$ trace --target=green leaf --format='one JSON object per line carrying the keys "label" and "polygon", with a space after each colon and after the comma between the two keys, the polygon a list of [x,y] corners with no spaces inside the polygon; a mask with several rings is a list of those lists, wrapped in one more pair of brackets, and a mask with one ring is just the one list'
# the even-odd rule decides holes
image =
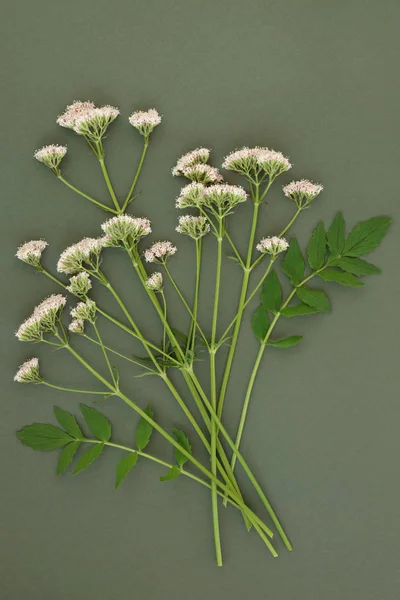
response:
{"label": "green leaf", "polygon": [[378,246],[387,232],[391,219],[388,217],[373,217],[356,225],[352,230],[347,237],[342,254],[351,257],[356,257],[368,253]]}
{"label": "green leaf", "polygon": [[36,450],[44,451],[57,449],[64,446],[74,440],[69,434],[58,427],[50,424],[43,424],[38,423],[23,427],[16,435],[24,445],[28,446]]}
{"label": "green leaf", "polygon": [[[174,428],[173,431],[177,441],[183,449],[190,454],[192,454],[192,449],[188,438],[182,430]],[[174,446],[174,451],[176,460],[180,468],[187,462],[188,458],[178,449]]]}
{"label": "green leaf", "polygon": [[296,293],[300,300],[310,306],[318,310],[318,311],[329,312],[331,309],[330,301],[326,295],[322,290],[318,290],[307,288],[304,286],[297,288]]}
{"label": "green leaf", "polygon": [[329,269],[322,271],[318,275],[324,280],[339,283],[345,286],[354,287],[359,287],[365,284],[356,277],[350,273],[342,271],[338,269]]}
{"label": "green leaf", "polygon": [[181,473],[180,469],[176,466],[172,466],[171,468],[165,476],[161,476],[159,480],[163,482],[172,480],[178,478]]}
{"label": "green leaf", "polygon": [[320,222],[313,231],[307,249],[308,261],[311,269],[315,270],[319,269],[323,265],[326,253],[326,236],[324,224]]}
{"label": "green leaf", "polygon": [[100,440],[105,441],[109,441],[111,436],[111,425],[107,418],[101,413],[94,408],[83,404],[80,404],[81,411],[89,428],[94,436]]}
{"label": "green leaf", "polygon": [[377,274],[381,272],[381,269],[370,263],[362,259],[354,257],[342,257],[337,259],[331,263],[333,266],[337,266],[347,272],[351,273],[355,275],[366,275]]}
{"label": "green leaf", "polygon": [[280,348],[287,348],[295,345],[299,343],[303,338],[303,336],[290,336],[288,337],[280,340],[268,342],[268,346],[269,345]]}
{"label": "green leaf", "polygon": [[269,326],[269,322],[268,313],[261,303],[254,313],[252,317],[251,324],[253,332],[257,338],[261,341],[263,340],[268,330]]}
{"label": "green leaf", "polygon": [[78,439],[83,439],[84,436],[74,416],[66,411],[54,405],[54,412],[57,420],[63,429],[69,433],[73,438]]}
{"label": "green leaf", "polygon": [[281,315],[287,317],[291,317],[301,315],[314,314],[320,312],[319,310],[306,304],[302,302],[296,305],[287,307],[281,310]]}
{"label": "green leaf", "polygon": [[330,251],[333,256],[336,256],[341,254],[343,250],[345,241],[345,224],[343,216],[341,212],[338,212],[333,221],[327,233],[327,241]]}
{"label": "green leaf", "polygon": [[261,297],[262,304],[265,310],[274,312],[280,309],[282,301],[282,293],[280,283],[275,271],[273,269],[266,278],[264,282],[262,290]]}
{"label": "green leaf", "polygon": [[129,454],[121,460],[118,464],[116,468],[116,476],[115,489],[117,489],[121,483],[131,470],[137,463],[138,459],[138,452],[134,452]]}
{"label": "green leaf", "polygon": [[293,237],[290,243],[290,245],[285,255],[282,265],[284,271],[294,285],[298,285],[302,279],[304,274],[304,268],[305,268],[303,256],[298,243],[296,237]]}
{"label": "green leaf", "polygon": [[80,441],[73,441],[66,445],[61,452],[59,457],[56,474],[58,475],[65,471],[71,463],[80,445]]}
{"label": "green leaf", "polygon": [[99,443],[93,445],[90,449],[81,456],[77,463],[73,472],[74,475],[88,468],[92,462],[98,458],[102,452],[104,447],[104,443]]}
{"label": "green leaf", "polygon": [[[150,440],[152,433],[153,429],[152,425],[147,422],[142,416],[138,423],[136,430],[136,444],[139,451],[142,451],[148,444]],[[145,410],[145,413],[151,418],[153,418],[153,414],[150,403]]]}

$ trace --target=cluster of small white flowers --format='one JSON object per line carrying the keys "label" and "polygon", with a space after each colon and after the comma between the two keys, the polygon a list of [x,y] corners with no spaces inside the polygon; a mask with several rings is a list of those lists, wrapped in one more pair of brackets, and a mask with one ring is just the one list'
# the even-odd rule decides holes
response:
{"label": "cluster of small white flowers", "polygon": [[218,169],[207,164],[199,163],[184,169],[183,175],[192,181],[204,184],[204,185],[217,183],[223,181],[223,178],[221,174]]}
{"label": "cluster of small white flowers", "polygon": [[82,272],[70,278],[70,285],[66,287],[69,292],[77,296],[85,296],[92,287],[92,284],[88,273]]}
{"label": "cluster of small white flowers", "polygon": [[57,266],[57,271],[69,274],[73,274],[78,272],[83,269],[82,262],[89,262],[93,257],[98,258],[102,250],[107,244],[109,240],[107,235],[100,238],[84,238],[79,242],[65,249],[60,256]]}
{"label": "cluster of small white flowers", "polygon": [[210,150],[205,148],[201,147],[187,153],[178,159],[177,163],[172,170],[173,176],[177,176],[186,175],[185,170],[192,166],[196,164],[205,163],[208,161],[210,154]]}
{"label": "cluster of small white flowers", "polygon": [[143,136],[148,137],[155,127],[160,124],[162,119],[156,109],[150,109],[146,111],[137,111],[133,112],[129,119],[130,124],[137,129]]}
{"label": "cluster of small white flowers", "polygon": [[22,323],[16,333],[16,337],[21,341],[39,341],[42,337],[42,333],[52,331],[55,325],[55,320],[58,313],[66,305],[66,297],[60,294],[56,294],[50,296],[41,302],[34,310],[31,316]]}
{"label": "cluster of small white flowers", "polygon": [[176,200],[175,208],[181,208],[195,207],[199,205],[203,199],[205,187],[202,183],[192,182],[186,186],[181,189],[180,196]]}
{"label": "cluster of small white flowers", "polygon": [[71,333],[80,334],[80,335],[84,333],[84,320],[82,319],[73,319],[69,325],[68,328]]}
{"label": "cluster of small white flowers", "polygon": [[161,290],[163,285],[163,278],[162,273],[158,272],[154,272],[147,280],[146,282],[146,286],[151,290],[156,292]]}
{"label": "cluster of small white flowers", "polygon": [[303,180],[293,181],[287,185],[283,187],[283,191],[286,196],[294,200],[299,207],[299,208],[306,204],[310,202],[323,190],[323,186],[320,184],[316,184],[308,180],[304,179]]}
{"label": "cluster of small white flowers", "polygon": [[256,247],[257,250],[262,253],[267,253],[272,255],[276,255],[281,252],[285,251],[289,247],[289,243],[287,242],[285,238],[280,238],[276,236],[271,237],[267,237],[260,240]]}
{"label": "cluster of small white flowers", "polygon": [[16,256],[18,259],[24,262],[33,266],[39,266],[42,253],[48,245],[47,241],[41,240],[33,240],[23,244],[17,249]]}
{"label": "cluster of small white flowers", "polygon": [[77,119],[81,117],[88,112],[95,108],[95,103],[88,101],[75,101],[70,105],[68,105],[64,113],[57,118],[57,124],[67,128],[74,129]]}
{"label": "cluster of small white flowers", "polygon": [[67,147],[61,145],[53,144],[51,145],[47,145],[35,151],[34,156],[37,160],[41,162],[51,169],[56,170],[67,152]]}
{"label": "cluster of small white flowers", "polygon": [[171,242],[167,241],[160,241],[153,244],[149,249],[145,250],[144,254],[146,262],[151,262],[149,263],[158,262],[165,262],[167,258],[173,255],[177,252],[177,248]]}
{"label": "cluster of small white flowers", "polygon": [[281,153],[273,150],[266,149],[257,153],[257,161],[261,168],[271,177],[276,177],[284,172],[288,171],[292,166],[288,158]]}
{"label": "cluster of small white flowers", "polygon": [[18,370],[14,377],[14,381],[21,383],[39,383],[43,381],[40,376],[39,367],[39,358],[33,358],[28,360],[21,365]]}
{"label": "cluster of small white flowers", "polygon": [[86,300],[88,301],[78,303],[75,307],[71,309],[70,313],[73,319],[78,320],[87,320],[91,322],[94,322],[96,314],[97,309],[96,304],[93,300]]}
{"label": "cluster of small white flowers", "polygon": [[254,169],[259,168],[258,160],[267,152],[269,152],[269,149],[265,147],[254,147],[252,148],[244,147],[233,152],[226,156],[222,165],[223,168],[245,174]]}
{"label": "cluster of small white flowers", "polygon": [[117,118],[120,113],[119,109],[108,105],[105,106],[91,109],[84,113],[75,120],[74,131],[79,134],[87,137],[94,141],[98,141],[103,138],[109,125]]}
{"label": "cluster of small white flowers", "polygon": [[213,185],[205,189],[204,194],[204,204],[210,208],[217,210],[221,216],[227,214],[238,204],[246,201],[248,195],[244,189],[240,186],[225,184],[216,184],[218,185]]}
{"label": "cluster of small white flowers", "polygon": [[179,224],[175,229],[180,233],[185,234],[189,236],[194,239],[199,239],[205,235],[210,232],[210,225],[208,219],[203,216],[199,216],[185,215],[180,217],[179,218]]}
{"label": "cluster of small white flowers", "polygon": [[151,221],[145,218],[132,217],[128,215],[121,215],[112,218],[103,223],[101,227],[108,237],[108,245],[119,245],[120,242],[125,242],[129,241],[130,245],[137,243],[141,237],[148,235],[151,231]]}

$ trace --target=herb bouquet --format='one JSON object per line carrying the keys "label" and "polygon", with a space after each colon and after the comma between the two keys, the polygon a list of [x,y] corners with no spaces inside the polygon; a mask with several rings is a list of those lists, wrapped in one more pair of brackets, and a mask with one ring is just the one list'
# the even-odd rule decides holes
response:
{"label": "herb bouquet", "polygon": [[[323,190],[322,186],[306,180],[294,181],[283,187],[283,194],[293,202],[294,211],[290,222],[276,236],[259,239],[257,229],[259,210],[275,180],[292,167],[289,161],[282,153],[263,147],[241,148],[225,157],[222,167],[243,176],[243,187],[226,183],[219,170],[208,164],[210,151],[200,147],[180,157],[172,175],[189,179],[176,201],[176,208],[193,211],[179,218],[176,230],[194,244],[196,266],[192,298],[185,297],[170,271],[170,260],[178,249],[171,241],[158,241],[147,247],[145,238],[152,232],[149,219],[128,215],[153,129],[162,122],[157,110],[135,111],[128,121],[143,137],[143,152],[126,198],[117,198],[106,166],[104,144],[107,129],[120,113],[112,106],[96,107],[92,102],[73,102],[57,120],[58,124],[75,132],[83,138],[99,163],[110,198],[107,203],[87,195],[63,177],[60,166],[67,152],[66,146],[50,145],[37,151],[34,156],[52,171],[61,183],[109,214],[98,238],[84,238],[63,251],[56,266],[61,278],[47,271],[40,260],[47,243],[43,240],[31,240],[18,248],[17,257],[51,279],[62,291],[43,300],[20,326],[16,334],[19,341],[41,343],[70,354],[92,375],[95,384],[91,390],[67,388],[41,376],[38,358],[30,358],[18,370],[14,381],[35,384],[98,398],[119,398],[138,414],[135,443],[131,448],[118,444],[112,435],[110,421],[95,407],[81,404],[81,413],[92,436],[86,436],[73,415],[58,407],[53,410],[59,425],[37,424],[25,426],[17,434],[22,443],[36,450],[60,450],[57,469],[58,475],[68,469],[80,448],[72,473],[82,472],[106,450],[113,448],[124,454],[116,466],[116,488],[140,460],[153,461],[162,467],[161,482],[185,477],[210,490],[212,522],[217,565],[223,565],[219,525],[221,504],[228,505],[240,511],[246,527],[257,534],[273,556],[277,556],[276,545],[272,540],[275,530],[289,551],[292,545],[266,495],[239,449],[254,384],[265,350],[292,346],[301,342],[301,336],[275,337],[279,319],[330,311],[330,302],[324,290],[308,285],[313,278],[356,288],[365,284],[359,277],[378,273],[379,269],[360,257],[377,247],[387,231],[390,219],[386,217],[371,218],[359,224],[346,235],[344,218],[339,212],[327,230],[321,221],[315,228],[307,245],[305,257],[296,238],[289,233],[293,224]],[[193,454],[190,441],[183,429],[165,430],[156,418],[156,407],[139,405],[119,375],[123,366],[142,369],[139,375],[159,376],[209,455],[209,463],[204,464]],[[252,317],[252,329],[259,342],[259,348],[249,380],[235,437],[231,438],[223,422],[223,410],[245,308],[257,296],[260,302]],[[160,340],[148,340],[130,305],[125,303],[102,267],[103,252],[113,252],[117,248],[125,252],[160,322]],[[226,247],[240,268],[242,282],[236,313],[223,331],[219,319],[221,270]],[[215,246],[215,290],[212,313],[208,322],[199,323],[198,309],[202,276],[202,249],[205,242]],[[246,202],[252,210],[247,253],[242,256],[229,232],[229,223],[238,204]],[[100,330],[102,320],[108,320],[132,338],[132,353],[128,357],[104,340]],[[170,280],[169,288],[188,316],[188,331],[180,332],[170,321],[163,281]],[[265,508],[264,514],[256,514],[248,505],[237,482],[235,471],[238,462]],[[153,433],[159,434],[174,450],[174,464],[148,452]],[[99,368],[76,349],[75,336],[80,336],[100,350],[104,366]],[[92,287],[104,286],[115,301],[116,314],[110,315],[92,297]],[[200,352],[209,359],[209,380],[199,381],[196,365]],[[290,292],[284,297],[274,264],[282,259],[282,271],[289,278]],[[66,314],[67,292],[76,299],[68,324]],[[158,271],[149,272],[148,266],[157,265]],[[218,352],[223,345],[228,346],[226,354]],[[137,357],[138,345],[145,356]]]}

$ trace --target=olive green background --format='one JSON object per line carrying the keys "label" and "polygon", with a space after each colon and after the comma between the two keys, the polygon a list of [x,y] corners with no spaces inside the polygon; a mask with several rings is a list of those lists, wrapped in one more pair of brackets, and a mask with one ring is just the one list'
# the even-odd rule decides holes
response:
{"label": "olive green background", "polygon": [[[400,100],[398,74],[398,24],[400,8],[396,0],[215,1],[181,0],[13,1],[4,2],[1,28],[2,88],[1,100],[2,266],[1,452],[1,599],[32,600],[158,598],[272,598],[279,600],[393,600],[399,593],[399,403],[395,373],[398,368],[398,115]],[[333,303],[332,314],[287,320],[278,327],[278,334],[304,334],[302,345],[285,351],[269,350],[259,374],[242,449],[268,493],[295,545],[290,555],[277,540],[279,559],[273,560],[254,533],[248,534],[237,511],[221,508],[221,530],[225,566],[218,570],[214,563],[209,493],[185,479],[161,485],[158,467],[141,462],[117,492],[113,490],[114,468],[121,454],[110,450],[83,475],[55,477],[56,453],[35,453],[18,443],[14,432],[26,423],[53,421],[53,404],[76,411],[81,397],[12,383],[15,368],[30,356],[40,356],[44,377],[55,382],[95,388],[90,377],[65,354],[17,342],[12,333],[44,295],[58,291],[50,282],[13,258],[17,244],[43,236],[50,244],[44,264],[53,270],[60,251],[85,235],[97,235],[105,215],[63,187],[47,169],[32,159],[33,149],[52,142],[69,144],[63,174],[97,198],[108,199],[97,165],[81,139],[55,125],[55,117],[75,98],[119,105],[122,114],[106,141],[107,156],[118,193],[126,194],[141,147],[141,138],[126,122],[131,110],[156,106],[164,121],[154,134],[132,213],[153,219],[153,239],[173,239],[181,250],[169,264],[188,297],[192,293],[193,245],[174,231],[177,215],[173,202],[183,182],[170,177],[170,168],[182,153],[203,144],[213,149],[213,164],[218,165],[225,154],[242,145],[266,145],[289,155],[295,167],[272,190],[257,236],[277,233],[290,218],[294,207],[279,189],[292,178],[307,177],[323,183],[326,189],[294,227],[304,248],[318,219],[330,221],[338,209],[343,210],[349,227],[364,218],[384,213],[395,218],[389,236],[369,260],[385,269],[359,290],[324,284]],[[133,379],[137,372],[124,369],[121,382],[142,407],[151,401],[158,420],[168,429],[179,424],[190,434],[196,455],[207,460],[161,381],[153,378]],[[158,340],[158,324],[124,256],[110,251],[103,265],[148,334]],[[234,432],[246,383],[258,347],[246,317],[224,415],[229,430]],[[137,418],[125,405],[111,398],[101,406],[114,425],[114,439],[130,444]],[[240,272],[233,262],[225,261],[221,322],[228,323],[236,303]],[[201,318],[208,328],[212,300],[214,255],[211,235],[206,244]],[[231,233],[242,249],[249,231],[250,205],[245,205],[231,220]],[[128,337],[106,325],[103,330],[107,341],[126,351],[140,351]],[[185,327],[184,312],[169,288],[171,318],[177,326]],[[151,450],[169,460],[171,449],[155,436]],[[119,314],[101,289],[94,296],[115,315]],[[258,500],[243,478],[248,501],[263,515]],[[99,353],[82,345],[82,350],[97,362]],[[198,368],[206,382],[206,360]]]}

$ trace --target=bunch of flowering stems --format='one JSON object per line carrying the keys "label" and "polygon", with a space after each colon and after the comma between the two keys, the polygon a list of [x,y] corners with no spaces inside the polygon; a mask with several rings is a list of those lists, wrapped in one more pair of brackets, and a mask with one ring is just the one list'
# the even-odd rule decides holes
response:
{"label": "bunch of flowering stems", "polygon": [[[99,164],[110,198],[108,202],[92,198],[63,177],[60,166],[67,152],[66,146],[50,145],[36,151],[35,157],[50,169],[61,182],[102,210],[113,214],[101,226],[98,237],[82,239],[63,251],[57,265],[58,277],[42,265],[42,255],[47,246],[45,240],[31,240],[18,248],[17,257],[51,279],[62,290],[42,301],[19,327],[15,335],[20,341],[44,344],[69,353],[92,375],[97,384],[96,389],[84,390],[57,384],[43,377],[37,357],[26,360],[14,376],[17,382],[48,386],[54,389],[104,398],[119,398],[139,415],[134,446],[128,447],[111,441],[111,425],[106,417],[93,406],[81,405],[81,413],[93,437],[87,437],[72,414],[55,406],[55,416],[59,425],[35,424],[22,428],[17,435],[24,444],[38,450],[61,449],[57,469],[60,474],[71,465],[80,446],[87,444],[89,449],[81,453],[74,466],[74,473],[83,472],[108,446],[126,453],[116,467],[116,488],[141,458],[157,463],[168,470],[159,478],[165,482],[184,475],[210,490],[213,533],[217,565],[223,565],[219,523],[221,502],[239,510],[248,530],[254,530],[273,556],[277,557],[276,542],[271,542],[275,529],[288,551],[292,545],[266,495],[239,449],[255,380],[265,351],[269,348],[288,348],[300,342],[302,336],[276,337],[275,329],[280,319],[331,311],[330,302],[324,290],[308,285],[313,278],[356,288],[363,285],[362,276],[378,273],[379,269],[360,257],[370,252],[380,243],[388,228],[390,218],[374,217],[360,223],[347,234],[343,217],[339,212],[327,230],[322,222],[317,224],[307,245],[306,260],[296,238],[289,231],[301,213],[312,205],[323,189],[321,185],[302,179],[283,186],[283,193],[293,204],[294,210],[290,221],[280,232],[261,238],[258,232],[260,209],[273,183],[293,166],[283,154],[265,147],[244,148],[234,151],[225,158],[222,168],[242,175],[243,187],[225,182],[220,171],[209,164],[210,150],[200,147],[181,157],[172,171],[172,175],[188,179],[176,200],[176,208],[192,211],[179,217],[176,231],[194,241],[196,265],[193,296],[188,300],[170,271],[170,260],[181,246],[169,241],[143,243],[152,230],[149,219],[125,214],[133,199],[152,133],[162,120],[156,109],[134,112],[128,121],[143,136],[143,150],[129,190],[123,198],[117,197],[106,166],[104,140],[109,126],[119,116],[119,110],[110,106],[97,107],[91,102],[73,102],[56,121],[84,138]],[[206,465],[196,458],[184,429],[176,428],[170,433],[158,423],[151,406],[143,407],[121,381],[120,373],[123,363],[142,371],[138,376],[151,375],[160,377],[210,457]],[[231,438],[223,422],[223,410],[245,309],[260,291],[260,298],[251,320],[252,329],[260,345],[249,380],[235,437]],[[102,267],[102,256],[116,248],[125,253],[160,322],[160,340],[150,341]],[[242,280],[236,311],[229,324],[220,324],[221,276],[226,247],[240,267]],[[202,250],[205,236],[216,248],[215,288],[212,315],[207,323],[199,323],[198,308],[201,296]],[[242,256],[229,232],[229,223],[238,205],[243,203],[253,207],[246,254]],[[107,320],[132,338],[132,353],[128,356],[104,341],[101,331],[101,320]],[[188,316],[187,332],[178,331],[170,320],[164,283],[169,280],[169,291],[177,296]],[[243,469],[260,500],[264,512],[259,515],[247,503],[234,475],[237,461]],[[155,430],[174,450],[174,464],[145,451]],[[103,368],[88,360],[73,343],[77,335],[97,347],[104,362]],[[92,296],[96,286],[104,286],[113,297],[119,316],[110,315]],[[201,382],[197,376],[196,359],[205,348],[209,358],[209,381]],[[277,270],[280,261],[280,270],[289,280],[289,291],[284,298]],[[65,322],[67,292],[76,301],[70,310],[69,324]],[[230,348],[224,361],[219,351],[224,344]],[[135,353],[138,344],[147,355],[139,358]],[[179,371],[181,382],[177,384],[171,370]],[[221,386],[217,384],[217,368],[221,368]],[[159,270],[148,272],[153,263]]]}

